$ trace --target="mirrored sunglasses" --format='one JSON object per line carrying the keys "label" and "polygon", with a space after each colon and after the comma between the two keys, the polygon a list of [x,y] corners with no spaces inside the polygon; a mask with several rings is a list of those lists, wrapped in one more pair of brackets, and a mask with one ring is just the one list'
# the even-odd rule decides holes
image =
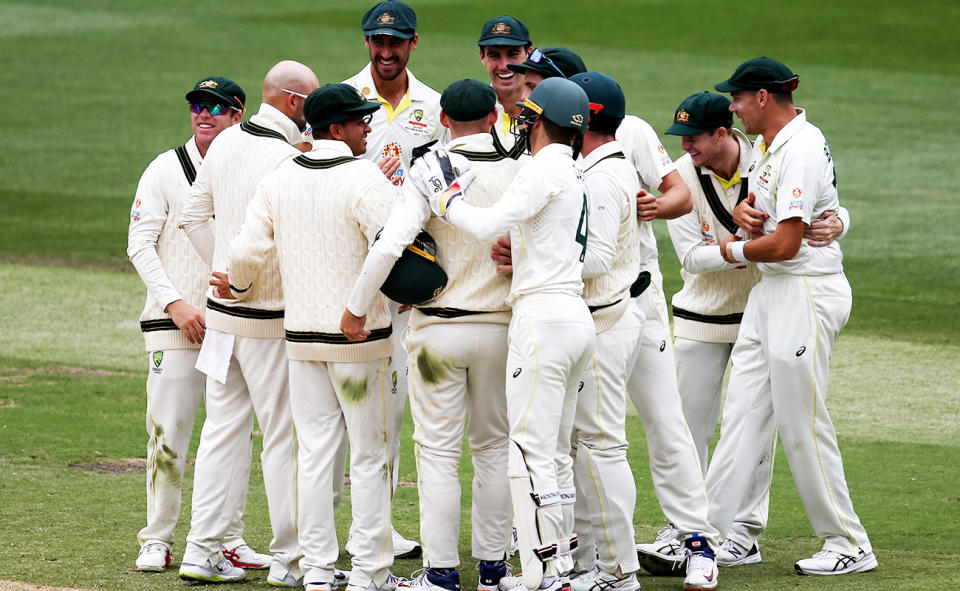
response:
{"label": "mirrored sunglasses", "polygon": [[559,67],[547,56],[538,48],[535,48],[531,53],[528,60],[534,63],[545,63],[552,67],[560,76],[566,79],[567,77]]}
{"label": "mirrored sunglasses", "polygon": [[200,115],[205,109],[211,116],[218,116],[235,108],[218,103],[210,102],[190,102],[190,109],[193,114]]}

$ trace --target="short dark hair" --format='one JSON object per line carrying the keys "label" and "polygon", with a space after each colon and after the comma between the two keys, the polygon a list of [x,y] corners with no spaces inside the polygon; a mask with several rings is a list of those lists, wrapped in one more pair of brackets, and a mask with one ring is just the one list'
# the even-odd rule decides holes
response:
{"label": "short dark hair", "polygon": [[614,118],[600,113],[590,114],[588,125],[588,131],[606,135],[614,135],[617,129],[623,120],[622,118]]}
{"label": "short dark hair", "polygon": [[543,122],[546,136],[552,143],[558,143],[572,147],[577,136],[583,135],[576,129],[568,127],[562,127],[541,116],[539,120]]}
{"label": "short dark hair", "polygon": [[793,104],[792,92],[788,93],[768,91],[771,96],[773,96],[775,101],[779,104]]}

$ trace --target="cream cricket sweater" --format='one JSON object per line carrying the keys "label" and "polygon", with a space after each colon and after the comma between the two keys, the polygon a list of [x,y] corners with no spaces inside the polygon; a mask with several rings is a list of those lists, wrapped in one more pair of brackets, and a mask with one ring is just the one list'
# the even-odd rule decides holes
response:
{"label": "cream cricket sweater", "polygon": [[[510,288],[511,277],[496,273],[496,263],[490,258],[492,242],[481,240],[433,216],[426,198],[418,188],[419,182],[405,182],[381,234],[367,257],[348,304],[348,309],[356,315],[362,315],[401,254],[423,228],[433,237],[437,245],[437,261],[447,274],[447,287],[437,298],[414,309],[410,317],[410,326],[415,329],[431,324],[474,322],[509,324],[512,311],[505,301]],[[447,150],[466,159],[476,176],[464,193],[464,201],[482,208],[494,205],[512,181],[521,164],[496,152],[489,132],[456,138],[444,146]],[[409,173],[411,180],[424,173],[421,167],[416,164]]]}
{"label": "cream cricket sweater", "polygon": [[630,286],[637,277],[641,262],[640,230],[636,218],[636,196],[640,188],[638,176],[634,167],[626,158],[620,141],[612,141],[595,149],[578,164],[583,172],[589,207],[587,251],[584,263],[584,300],[590,308],[598,333],[608,330],[621,318],[628,304]]}
{"label": "cream cricket sweater", "polygon": [[190,186],[187,174],[195,175],[202,161],[195,139],[191,138],[184,146],[161,153],[148,165],[139,182],[130,214],[127,254],[147,288],[146,302],[139,319],[147,351],[175,349],[199,349],[201,345],[190,343],[164,310],[172,302],[181,300],[202,311],[204,307],[204,293],[210,274],[210,267],[193,248],[185,234],[177,228],[184,197]]}
{"label": "cream cricket sweater", "polygon": [[[721,184],[713,171],[703,166],[698,173],[688,154],[677,160],[677,169],[690,189],[694,207],[690,213],[668,222],[668,228],[682,267],[683,288],[672,297],[675,337],[707,342],[735,342],[750,290],[760,278],[755,264],[733,265],[723,260],[719,247],[722,240],[737,230],[730,215],[741,196],[746,197],[745,188],[751,144],[742,133],[734,129],[733,133],[740,145],[741,157],[740,181],[726,187]],[[705,191],[704,184],[713,189]]]}
{"label": "cream cricket sweater", "polygon": [[250,206],[242,229],[229,246],[230,283],[241,304],[258,291],[260,281],[275,281],[275,275],[263,273],[266,267],[278,262],[286,307],[284,323],[288,357],[293,360],[345,362],[370,360],[388,357],[392,354],[391,319],[384,296],[378,294],[367,313],[366,329],[372,333],[364,342],[350,343],[340,331],[340,322],[348,297],[369,249],[387,216],[396,197],[396,190],[374,163],[353,157],[350,149],[343,141],[315,140],[312,151],[283,163],[262,182]]}
{"label": "cream cricket sweater", "polygon": [[[273,106],[262,104],[259,112],[248,121],[222,131],[211,144],[183,210],[181,222],[191,241],[206,260],[212,260],[213,271],[227,272],[228,244],[240,231],[247,208],[260,182],[283,162],[291,159],[301,153],[292,145],[300,141],[301,133],[296,124]],[[206,322],[208,328],[242,336],[264,338],[283,338],[284,305],[278,265],[274,251],[269,251],[251,290],[242,302],[213,297],[213,288],[208,292]],[[216,224],[211,224],[212,216],[216,216]]]}

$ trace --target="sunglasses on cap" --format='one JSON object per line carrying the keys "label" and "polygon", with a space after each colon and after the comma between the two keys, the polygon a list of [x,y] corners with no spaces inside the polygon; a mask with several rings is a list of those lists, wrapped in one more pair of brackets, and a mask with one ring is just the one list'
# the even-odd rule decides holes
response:
{"label": "sunglasses on cap", "polygon": [[554,63],[552,59],[547,56],[538,48],[533,50],[527,60],[534,63],[545,63],[552,67],[560,76],[566,79],[567,77],[559,67]]}
{"label": "sunglasses on cap", "polygon": [[217,116],[223,114],[231,109],[239,112],[238,109],[218,103],[210,102],[190,102],[190,109],[193,114],[200,115],[205,109],[211,116]]}

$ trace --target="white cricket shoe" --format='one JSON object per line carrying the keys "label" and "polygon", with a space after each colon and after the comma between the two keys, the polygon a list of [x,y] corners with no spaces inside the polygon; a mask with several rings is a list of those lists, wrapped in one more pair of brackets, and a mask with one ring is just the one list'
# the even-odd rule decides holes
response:
{"label": "white cricket shoe", "polygon": [[397,591],[460,591],[460,581],[458,572],[454,569],[438,569],[424,568],[419,575],[398,585]]}
{"label": "white cricket shoe", "polygon": [[249,547],[246,543],[243,543],[231,549],[222,548],[221,552],[226,560],[227,560],[234,566],[239,568],[255,570],[261,570],[270,568],[272,557],[271,555],[258,553]]}
{"label": "white cricket shoe", "polygon": [[184,580],[198,581],[210,583],[214,583],[233,582],[242,580],[245,576],[244,570],[233,566],[229,561],[221,558],[215,566],[208,558],[203,565],[186,563],[182,563],[179,570],[179,577]]}
{"label": "white cricket shoe", "polygon": [[336,587],[341,587],[347,585],[350,577],[351,571],[344,571],[339,569],[335,569],[334,581],[333,585]]}
{"label": "white cricket shoe", "polygon": [[728,567],[758,563],[762,562],[762,558],[759,552],[757,543],[754,542],[749,549],[733,540],[728,538],[723,540],[721,546],[716,555],[716,561],[718,566],[723,567]]}
{"label": "white cricket shoe", "polygon": [[[571,591],[570,582],[565,575],[560,577],[545,577],[539,587],[539,591]],[[522,574],[512,574],[500,579],[499,586],[500,591],[524,591],[523,578]]]}
{"label": "white cricket shoe", "polygon": [[135,563],[135,570],[142,572],[164,572],[167,568],[171,560],[169,550],[165,544],[157,542],[148,542],[141,547]]}
{"label": "white cricket shoe", "polygon": [[358,585],[348,585],[345,591],[396,591],[399,585],[406,583],[407,579],[399,577],[388,571],[387,576],[383,584],[378,587],[372,580],[365,588]]}
{"label": "white cricket shoe", "polygon": [[641,586],[634,572],[622,578],[613,574],[602,571],[595,567],[588,571],[570,579],[570,586],[573,591],[640,591]]}
{"label": "white cricket shoe", "polygon": [[304,579],[302,575],[298,576],[293,572],[284,570],[282,574],[280,572],[282,567],[271,568],[267,578],[267,583],[272,586],[277,587],[284,587],[295,588],[304,586]]}
{"label": "white cricket shoe", "polygon": [[394,529],[391,529],[391,533],[394,550],[394,559],[411,559],[420,557],[422,553],[422,548],[418,541],[407,539]]}
{"label": "white cricket shoe", "polygon": [[683,576],[687,553],[682,542],[679,538],[679,530],[671,523],[659,531],[658,535],[653,543],[640,544],[636,545],[639,563],[642,568],[654,576]]}
{"label": "white cricket shoe", "polygon": [[686,575],[683,587],[684,591],[711,591],[718,588],[718,571],[715,554],[705,538],[700,533],[694,533],[685,540],[684,544],[687,554],[687,562]]}
{"label": "white cricket shoe", "polygon": [[500,591],[518,591],[523,588],[523,579],[522,574],[508,574],[499,580],[498,587]]}
{"label": "white cricket shoe", "polygon": [[810,558],[798,560],[794,566],[799,575],[835,575],[870,571],[878,567],[878,562],[873,552],[864,552],[863,548],[858,548],[858,555],[854,557],[845,555],[831,550],[822,550],[816,553]]}

